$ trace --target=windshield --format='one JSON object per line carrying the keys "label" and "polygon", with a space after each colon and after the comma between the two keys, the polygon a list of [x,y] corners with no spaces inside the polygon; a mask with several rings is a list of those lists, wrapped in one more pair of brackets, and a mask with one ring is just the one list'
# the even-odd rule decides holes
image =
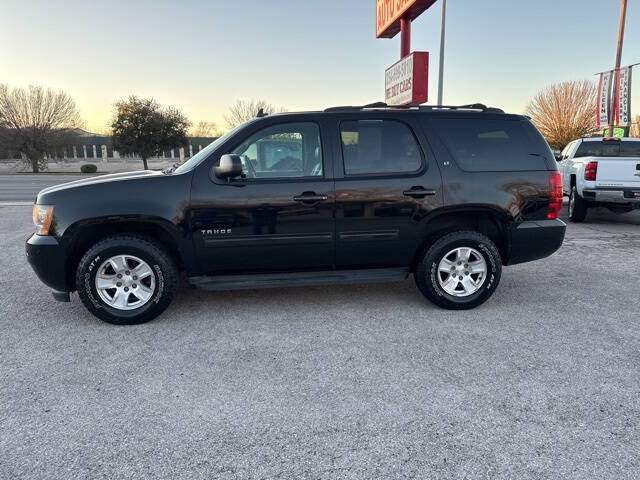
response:
{"label": "windshield", "polygon": [[183,173],[191,170],[203,160],[209,156],[209,154],[226,141],[239,130],[247,124],[243,123],[225,134],[214,141],[201,150],[187,161],[175,169],[174,173]]}

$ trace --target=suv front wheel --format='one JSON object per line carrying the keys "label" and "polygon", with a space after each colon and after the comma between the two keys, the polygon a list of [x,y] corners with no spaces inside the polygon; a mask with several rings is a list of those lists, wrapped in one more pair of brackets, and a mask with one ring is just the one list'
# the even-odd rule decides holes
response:
{"label": "suv front wheel", "polygon": [[414,275],[416,283],[422,294],[435,304],[446,309],[457,310],[471,309],[485,302],[495,292],[501,277],[501,257],[495,244],[486,236],[474,231],[457,231],[445,235],[434,243],[426,252],[418,264]]}
{"label": "suv front wheel", "polygon": [[146,237],[134,235],[114,235],[97,243],[86,252],[79,263],[76,274],[76,285],[79,296],[87,309],[97,317],[109,323],[121,325],[132,325],[148,322],[164,311],[172,300],[178,281],[178,272],[173,260],[162,247]]}

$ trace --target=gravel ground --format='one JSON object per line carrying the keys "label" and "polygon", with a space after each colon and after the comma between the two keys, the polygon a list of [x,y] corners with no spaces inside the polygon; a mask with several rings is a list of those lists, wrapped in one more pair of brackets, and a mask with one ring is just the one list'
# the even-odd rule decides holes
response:
{"label": "gravel ground", "polygon": [[377,478],[541,478],[628,479],[640,477],[640,337],[638,327],[640,307],[640,215],[599,214],[585,225],[570,225],[564,247],[550,259],[504,269],[501,287],[487,304],[471,312],[449,312],[436,308],[421,297],[412,281],[383,285],[341,286],[216,293],[183,288],[164,316],[149,324],[130,328],[107,325],[88,315],[75,295],[71,304],[56,303],[25,262],[22,243],[32,230],[30,207],[0,205],[0,478],[207,478]]}

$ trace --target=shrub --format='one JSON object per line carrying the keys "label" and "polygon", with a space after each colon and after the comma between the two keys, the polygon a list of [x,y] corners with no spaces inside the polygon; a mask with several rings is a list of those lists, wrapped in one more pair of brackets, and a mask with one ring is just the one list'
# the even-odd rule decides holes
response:
{"label": "shrub", "polygon": [[81,173],[96,173],[97,171],[97,166],[93,164],[84,164],[86,165],[82,165],[80,169]]}

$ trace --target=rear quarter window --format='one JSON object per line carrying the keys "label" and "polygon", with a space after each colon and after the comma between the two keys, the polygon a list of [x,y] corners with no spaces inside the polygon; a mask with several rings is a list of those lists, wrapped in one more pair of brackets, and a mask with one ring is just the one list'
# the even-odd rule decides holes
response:
{"label": "rear quarter window", "polygon": [[549,153],[548,147],[537,133],[533,127],[520,120],[486,119],[431,118],[429,121],[432,129],[441,138],[452,157],[461,169],[472,172],[548,170],[545,158]]}

